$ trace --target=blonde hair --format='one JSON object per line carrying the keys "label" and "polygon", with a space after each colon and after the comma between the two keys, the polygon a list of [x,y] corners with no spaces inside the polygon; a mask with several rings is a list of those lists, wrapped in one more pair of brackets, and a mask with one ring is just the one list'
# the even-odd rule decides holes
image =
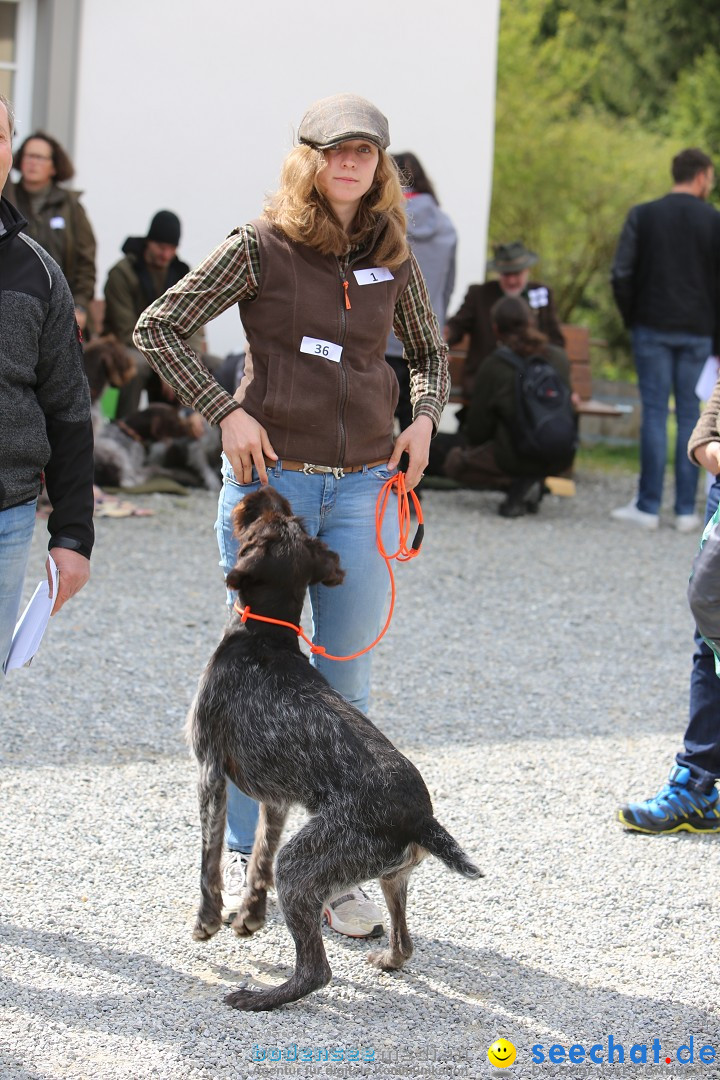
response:
{"label": "blonde hair", "polygon": [[278,190],[264,209],[265,217],[293,241],[311,246],[323,254],[345,255],[352,249],[372,241],[379,224],[385,224],[372,255],[378,263],[391,269],[398,267],[410,257],[406,236],[405,200],[395,164],[391,157],[381,148],[373,184],[360,203],[350,234],[345,232],[326,199],[316,186],[317,176],[327,165],[323,152],[306,144],[294,148],[284,161]]}

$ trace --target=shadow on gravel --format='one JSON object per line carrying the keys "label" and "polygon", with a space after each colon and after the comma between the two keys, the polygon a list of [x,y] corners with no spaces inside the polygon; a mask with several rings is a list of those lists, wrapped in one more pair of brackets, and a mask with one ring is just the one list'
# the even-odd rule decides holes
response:
{"label": "shadow on gravel", "polygon": [[[592,1045],[612,1039],[628,1051],[635,1042],[649,1046],[659,1038],[664,1053],[672,1053],[692,1035],[697,1046],[717,1040],[717,1016],[714,1009],[688,1005],[672,998],[626,994],[603,985],[590,987],[548,973],[490,949],[477,949],[445,940],[416,937],[416,953],[405,972],[373,976],[371,983],[339,976],[326,989],[274,1013],[254,1017],[231,1012],[220,1000],[227,987],[252,978],[224,966],[216,983],[208,983],[169,963],[162,963],[146,953],[113,949],[79,937],[5,924],[0,930],[1,947],[35,953],[54,974],[54,981],[71,974],[85,989],[51,989],[5,980],[0,996],[4,1006],[79,1030],[117,1034],[132,1031],[146,1040],[170,1047],[192,1067],[204,1067],[203,1039],[191,1046],[188,1041],[202,1033],[223,1041],[226,1033],[233,1036],[232,1053],[242,1062],[245,1045],[249,1061],[253,1044],[301,1044],[305,1025],[312,1018],[314,1033],[325,1018],[329,1044],[337,1043],[337,1031],[357,1032],[357,1009],[362,1004],[362,1045],[386,1046],[391,1034],[398,1052],[410,1052],[425,1034],[427,1047],[433,1045],[432,1030],[412,1029],[412,1042],[397,1023],[411,1011],[455,1024],[458,1038],[435,1049],[447,1060],[485,1061],[487,1032],[512,1033],[520,1054],[529,1065],[531,1045],[542,1043],[546,1051],[552,1043]],[[108,989],[88,993],[88,977],[107,976]],[[673,1018],[673,1034],[661,1030],[660,1016]],[[565,1018],[566,1030],[560,1028],[558,1016]],[[432,958],[432,971],[423,969]],[[361,964],[362,951],[355,946]]]}

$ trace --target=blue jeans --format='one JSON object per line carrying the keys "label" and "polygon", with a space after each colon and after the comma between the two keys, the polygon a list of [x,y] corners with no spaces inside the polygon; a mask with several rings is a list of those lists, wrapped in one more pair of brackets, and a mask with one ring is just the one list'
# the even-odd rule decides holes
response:
{"label": "blue jeans", "polygon": [[[319,537],[338,555],[346,576],[341,587],[311,586],[309,592],[312,614],[312,640],[336,655],[349,655],[370,644],[380,631],[390,583],[386,565],[376,549],[375,505],[383,483],[393,475],[385,466],[366,469],[338,479],[329,474],[306,474],[282,470],[281,462],[268,470],[270,484],[290,502],[294,513],[302,518],[309,535]],[[371,652],[353,661],[338,662],[314,655],[311,661],[346,700],[367,712],[372,656]],[[227,460],[223,459],[223,488],[220,494],[216,530],[220,552],[220,563],[226,575],[234,565],[238,547],[229,517],[237,503],[247,494],[259,488],[259,479],[248,485],[239,485]],[[259,805],[228,781],[226,845],[231,849],[248,852],[252,849]],[[396,503],[391,499],[383,529],[385,551],[394,552],[399,542]]]}
{"label": "blue jeans", "polygon": [[699,414],[699,403],[694,389],[706,359],[712,352],[712,338],[683,333],[659,331],[636,325],[632,332],[632,343],[642,405],[641,450],[641,467],[637,503],[638,509],[655,515],[660,511],[667,452],[667,427],[669,396],[672,389],[675,400],[677,427],[675,454],[675,514],[688,515],[695,511],[698,470],[687,457],[687,445]]}
{"label": "blue jeans", "polygon": [[[709,792],[720,774],[720,681],[715,672],[714,653],[695,630],[695,648],[690,686],[690,711],[689,722],[684,739],[685,750],[676,756],[677,765],[688,767],[691,773],[690,785],[705,793]],[[708,493],[705,522],[709,521],[720,503],[720,476],[716,478]]]}
{"label": "blue jeans", "polygon": [[20,605],[24,580],[35,522],[36,508],[36,499],[27,503],[0,512],[0,672],[5,662],[16,623]]}

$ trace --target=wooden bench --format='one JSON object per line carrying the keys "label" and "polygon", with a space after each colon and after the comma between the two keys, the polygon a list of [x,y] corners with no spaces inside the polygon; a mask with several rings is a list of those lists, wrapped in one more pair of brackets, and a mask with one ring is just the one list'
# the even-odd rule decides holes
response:
{"label": "wooden bench", "polygon": [[[565,339],[567,353],[570,364],[571,388],[579,397],[578,414],[583,415],[591,415],[603,417],[619,417],[625,414],[625,409],[592,398],[592,383],[590,359],[590,332],[588,328],[571,324],[563,324],[561,328]],[[451,377],[450,404],[466,405],[469,401],[462,392],[461,378],[467,352],[468,341],[467,337],[451,349],[448,357]]]}

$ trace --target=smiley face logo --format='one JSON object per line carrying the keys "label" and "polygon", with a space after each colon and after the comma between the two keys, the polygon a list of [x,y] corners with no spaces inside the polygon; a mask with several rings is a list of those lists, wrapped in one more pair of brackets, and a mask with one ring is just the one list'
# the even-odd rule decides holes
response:
{"label": "smiley face logo", "polygon": [[516,1058],[516,1049],[514,1045],[505,1039],[501,1038],[495,1041],[488,1049],[488,1058],[491,1064],[498,1068],[505,1068],[512,1065]]}

